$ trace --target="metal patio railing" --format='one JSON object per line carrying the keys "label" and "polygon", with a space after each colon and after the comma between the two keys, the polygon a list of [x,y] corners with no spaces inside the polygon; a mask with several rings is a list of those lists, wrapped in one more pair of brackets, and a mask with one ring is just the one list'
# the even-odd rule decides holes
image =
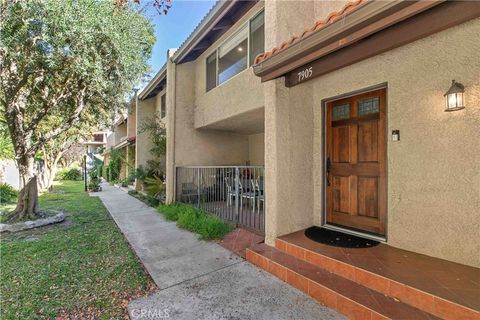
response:
{"label": "metal patio railing", "polygon": [[264,234],[265,222],[265,198],[264,167],[260,166],[188,166],[188,167],[176,167],[176,201],[193,205],[209,213],[216,215],[225,220],[259,233]]}

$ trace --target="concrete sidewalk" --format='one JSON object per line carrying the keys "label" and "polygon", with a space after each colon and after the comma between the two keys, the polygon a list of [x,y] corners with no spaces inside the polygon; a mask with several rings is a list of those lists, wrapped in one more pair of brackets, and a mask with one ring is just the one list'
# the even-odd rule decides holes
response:
{"label": "concrete sidewalk", "polygon": [[168,222],[152,208],[137,199],[114,187],[102,184],[103,191],[93,194],[100,198],[161,291],[149,297],[132,301],[128,307],[131,319],[299,319],[345,319],[340,314],[315,302],[306,295],[274,277],[258,269],[249,263],[213,242],[200,241],[195,234],[177,228],[174,222]]}

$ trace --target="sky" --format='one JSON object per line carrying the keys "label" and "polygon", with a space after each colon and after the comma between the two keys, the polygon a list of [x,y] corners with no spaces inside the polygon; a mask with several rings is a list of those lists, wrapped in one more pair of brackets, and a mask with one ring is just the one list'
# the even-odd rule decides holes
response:
{"label": "sky", "polygon": [[172,0],[172,7],[167,15],[158,15],[153,7],[149,8],[147,15],[155,26],[155,33],[157,40],[153,50],[152,56],[149,62],[152,70],[151,77],[153,77],[166,61],[166,53],[168,48],[178,48],[187,38],[193,31],[198,24],[213,6],[216,1],[202,0]]}

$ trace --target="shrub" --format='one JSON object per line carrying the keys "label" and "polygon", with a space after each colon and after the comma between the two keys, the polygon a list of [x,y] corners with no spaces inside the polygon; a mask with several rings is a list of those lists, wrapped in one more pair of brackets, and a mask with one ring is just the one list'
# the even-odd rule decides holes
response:
{"label": "shrub", "polygon": [[162,204],[158,207],[158,211],[164,215],[167,220],[176,221],[178,227],[191,231],[199,234],[201,239],[209,240],[222,238],[233,229],[233,226],[225,222],[221,219],[193,207],[181,204],[176,204],[168,205]]}
{"label": "shrub", "polygon": [[152,207],[157,207],[160,203],[160,201],[158,199],[145,195],[134,190],[131,190],[127,193],[134,197],[147,204]]}
{"label": "shrub", "polygon": [[18,193],[13,187],[8,184],[4,183],[3,183],[1,184],[0,185],[0,203],[8,203],[12,202],[17,198],[18,194]]}
{"label": "shrub", "polygon": [[176,204],[168,205],[164,204],[160,204],[160,205],[158,208],[159,212],[163,214],[166,219],[172,221],[177,221],[178,219],[179,214],[180,210]]}
{"label": "shrub", "polygon": [[59,171],[58,172],[56,176],[56,180],[71,180],[75,181],[83,179],[82,178],[82,174],[79,168],[66,168]]}
{"label": "shrub", "polygon": [[201,228],[200,224],[202,220],[201,213],[200,211],[195,209],[192,207],[182,207],[184,206],[180,207],[180,211],[178,216],[177,225],[181,228],[194,232],[196,232],[201,229]]}
{"label": "shrub", "polygon": [[90,191],[97,192],[101,190],[100,183],[99,179],[91,179],[91,180],[88,185],[88,188]]}
{"label": "shrub", "polygon": [[120,174],[122,163],[122,155],[120,151],[118,150],[112,150],[110,153],[110,159],[108,164],[109,180],[110,181],[114,181],[118,179]]}
{"label": "shrub", "polygon": [[127,178],[125,178],[121,180],[120,183],[122,187],[128,187],[129,183],[129,179]]}
{"label": "shrub", "polygon": [[134,175],[136,179],[143,181],[147,178],[147,173],[143,166],[144,165],[140,165],[137,169],[135,169]]}
{"label": "shrub", "polygon": [[160,177],[156,176],[152,177],[146,177],[144,181],[145,183],[145,190],[148,194],[150,196],[158,199],[165,191],[165,186],[164,182]]}

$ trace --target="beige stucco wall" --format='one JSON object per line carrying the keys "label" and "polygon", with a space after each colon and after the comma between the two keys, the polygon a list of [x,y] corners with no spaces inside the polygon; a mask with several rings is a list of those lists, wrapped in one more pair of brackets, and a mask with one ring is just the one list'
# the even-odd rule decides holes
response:
{"label": "beige stucco wall", "polygon": [[111,131],[107,134],[107,139],[106,150],[110,150],[115,144],[115,132]]}
{"label": "beige stucco wall", "polygon": [[136,113],[137,104],[135,100],[135,98],[133,98],[128,109],[127,131],[127,136],[130,137],[136,136],[136,126],[137,128]]}
{"label": "beige stucco wall", "polygon": [[[313,211],[313,175],[313,108],[312,85],[307,84],[290,89],[285,88],[283,78],[264,83],[265,107],[265,167],[266,209],[265,240],[267,244],[274,245],[275,237],[314,225]],[[314,20],[314,1],[284,1],[266,0],[265,5],[266,27],[266,48],[277,46],[293,35],[301,34],[304,29],[311,26]]]}
{"label": "beige stucco wall", "polygon": [[257,166],[264,165],[265,159],[265,141],[264,143],[265,136],[264,133],[250,135],[248,135],[248,147],[249,145],[248,154],[248,160],[250,161],[250,165],[255,165]]}
{"label": "beige stucco wall", "polygon": [[[122,139],[122,138],[127,137],[127,126],[128,126],[126,122],[124,122],[120,125],[115,127],[114,130],[114,141],[115,145],[119,143]],[[128,120],[127,121],[128,123]]]}
{"label": "beige stucco wall", "polygon": [[259,108],[263,106],[263,92],[260,79],[254,75],[252,68],[248,68],[210,91],[206,92],[206,58],[212,54],[221,44],[239,29],[250,19],[262,10],[264,4],[262,1],[257,4],[207,50],[195,60],[195,115],[194,122],[196,128],[202,128],[227,118]]}
{"label": "beige stucco wall", "polygon": [[137,128],[136,137],[136,156],[135,167],[137,168],[140,166],[146,167],[147,161],[153,158],[149,151],[153,145],[148,132],[142,132],[143,123],[149,119],[153,118],[155,115],[155,107],[156,99],[157,98],[153,97],[145,100],[138,100],[138,106],[136,116]]}
{"label": "beige stucco wall", "polygon": [[[397,247],[474,266],[480,266],[480,243],[478,239],[480,228],[480,147],[477,136],[480,125],[480,42],[472,35],[480,34],[480,18],[344,68],[289,89],[283,87],[282,80],[270,81],[267,87],[266,112],[267,212],[267,242],[271,243],[275,236],[303,227],[309,223],[320,225],[323,205],[322,194],[323,169],[322,164],[323,140],[321,103],[324,99],[388,82],[387,96],[388,110],[388,220],[387,243]],[[466,110],[450,113],[444,112],[444,102],[443,93],[449,88],[452,78],[466,85]],[[295,183],[298,179],[293,175],[293,182],[278,175],[279,171],[288,176],[295,167],[300,167],[296,174],[312,172],[310,180],[305,173],[303,185]],[[284,131],[293,132],[298,136],[292,139],[279,131],[278,125],[287,125],[291,127]],[[401,141],[392,143],[389,133],[394,129],[400,129]],[[287,152],[295,149],[305,157],[298,159]],[[299,200],[296,186],[307,193]],[[293,204],[285,204],[283,198],[289,195]],[[294,108],[295,113],[285,112],[286,105]],[[310,115],[313,119],[310,125],[307,119]],[[303,136],[293,129],[301,129]],[[304,123],[298,126],[302,118]],[[296,95],[299,102],[294,102]]]}

